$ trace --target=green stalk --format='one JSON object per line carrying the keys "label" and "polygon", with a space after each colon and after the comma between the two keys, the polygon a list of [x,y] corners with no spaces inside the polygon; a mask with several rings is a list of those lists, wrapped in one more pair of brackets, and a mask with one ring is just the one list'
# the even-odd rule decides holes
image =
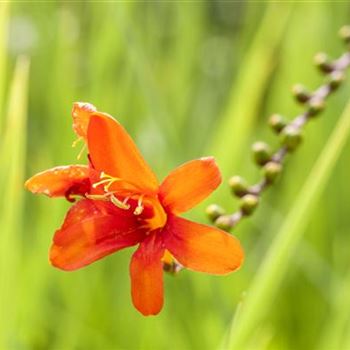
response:
{"label": "green stalk", "polygon": [[224,176],[228,176],[236,167],[240,159],[240,155],[245,147],[250,135],[269,81],[274,66],[276,62],[275,57],[276,50],[281,43],[292,7],[286,4],[280,5],[281,4],[270,3],[267,8],[264,17],[255,37],[250,49],[243,60],[244,64],[240,67],[238,75],[232,86],[226,109],[213,138],[211,146],[207,153],[215,155]]}
{"label": "green stalk", "polygon": [[319,199],[332,173],[335,164],[348,138],[350,130],[350,102],[349,102],[321,154],[304,185],[291,210],[270,248],[256,276],[252,282],[251,287],[243,304],[240,316],[236,325],[233,329],[227,344],[227,348],[236,350],[245,349],[249,337],[264,316],[267,310],[271,307],[278,288],[287,270],[296,247],[307,227],[308,220],[311,216],[313,208]]}
{"label": "green stalk", "polygon": [[[7,40],[8,30],[9,8],[10,2],[2,2],[0,5],[0,111],[2,114],[3,110],[4,90],[6,77],[7,55],[7,46],[6,48]],[[2,126],[2,123],[0,123],[0,131]]]}
{"label": "green stalk", "polygon": [[0,349],[6,349],[14,348],[14,341],[18,331],[15,326],[16,318],[18,314],[16,305],[19,298],[19,282],[21,235],[21,222],[23,211],[23,190],[26,141],[27,97],[29,66],[29,60],[25,57],[20,57],[17,61],[16,67],[10,90],[5,134],[0,155],[0,160],[3,172],[0,175],[1,206],[0,211],[1,212],[0,223],[1,230],[0,241],[0,313],[6,321],[1,323],[0,328]]}
{"label": "green stalk", "polygon": [[337,289],[334,294],[332,306],[333,306],[331,313],[325,324],[324,330],[320,339],[319,346],[316,348],[322,350],[335,349],[348,349],[343,342],[344,338],[349,334],[346,331],[347,324],[350,322],[350,292],[349,294],[350,286],[350,270],[348,270],[347,274],[341,282],[340,280],[336,286]]}

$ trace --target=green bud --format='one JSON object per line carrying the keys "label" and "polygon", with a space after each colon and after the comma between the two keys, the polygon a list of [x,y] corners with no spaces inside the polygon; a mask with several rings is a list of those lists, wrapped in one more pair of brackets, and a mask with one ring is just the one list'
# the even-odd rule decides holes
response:
{"label": "green bud", "polygon": [[215,226],[223,230],[228,231],[232,228],[232,223],[231,216],[229,215],[226,215],[218,217],[216,221],[215,222]]}
{"label": "green bud", "polygon": [[269,183],[273,183],[282,170],[282,166],[281,164],[276,162],[271,161],[264,165],[264,174],[265,178]]}
{"label": "green bud", "polygon": [[271,151],[269,145],[264,142],[258,141],[259,142],[255,142],[252,147],[253,155],[255,162],[259,165],[263,165],[267,163],[270,160],[271,156]]}
{"label": "green bud", "polygon": [[345,78],[344,72],[340,71],[333,71],[329,76],[329,83],[332,90],[334,90],[338,88],[344,80]]}
{"label": "green bud", "polygon": [[346,25],[342,27],[339,32],[340,37],[347,43],[350,43],[350,26],[348,25]]}
{"label": "green bud", "polygon": [[248,195],[243,196],[241,200],[241,210],[243,214],[243,215],[247,216],[251,215],[257,206],[259,202],[259,198],[255,195],[251,194],[246,194]]}
{"label": "green bud", "polygon": [[224,215],[225,213],[224,209],[218,205],[216,204],[210,204],[206,209],[206,213],[210,220],[213,222],[220,216]]}
{"label": "green bud", "polygon": [[285,120],[281,115],[277,114],[273,114],[269,119],[269,126],[277,133],[279,133],[286,125],[287,124]]}
{"label": "green bud", "polygon": [[317,53],[314,58],[314,61],[316,65],[321,71],[325,73],[329,73],[333,70],[333,66],[332,63],[327,54],[323,53]]}
{"label": "green bud", "polygon": [[302,140],[302,136],[300,130],[291,125],[288,125],[282,130],[281,135],[281,140],[282,144],[286,147],[288,151],[293,151],[298,147]]}
{"label": "green bud", "polygon": [[310,93],[304,86],[300,84],[297,84],[292,87],[292,92],[294,96],[298,102],[303,103],[307,102],[310,98],[311,97]]}
{"label": "green bud", "polygon": [[237,197],[241,197],[246,194],[247,194],[248,190],[248,186],[246,182],[242,177],[238,176],[234,176],[230,178],[228,182],[230,187],[232,191]]}
{"label": "green bud", "polygon": [[311,99],[309,102],[308,107],[309,105],[309,109],[308,111],[310,116],[313,117],[317,115],[322,111],[323,111],[325,107],[325,103],[323,99]]}
{"label": "green bud", "polygon": [[163,271],[173,276],[177,275],[182,269],[183,268],[182,265],[181,265],[175,261],[174,261],[170,263],[166,262],[163,262]]}

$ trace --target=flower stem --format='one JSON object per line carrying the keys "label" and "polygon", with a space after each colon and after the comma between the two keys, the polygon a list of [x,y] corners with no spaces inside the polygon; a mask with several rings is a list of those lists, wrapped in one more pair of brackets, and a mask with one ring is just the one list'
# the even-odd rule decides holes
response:
{"label": "flower stem", "polygon": [[[207,212],[214,224],[220,228],[228,231],[234,227],[246,217],[251,215],[257,206],[260,198],[264,191],[273,184],[276,177],[282,171],[284,162],[287,155],[293,152],[299,145],[302,139],[302,130],[306,124],[323,110],[327,97],[335,91],[344,80],[345,72],[350,65],[350,52],[346,52],[337,59],[332,62],[326,62],[325,54],[320,54],[316,55],[316,63],[326,76],[326,82],[313,92],[309,92],[299,84],[293,88],[293,92],[298,102],[303,103],[306,110],[288,123],[286,123],[280,115],[273,115],[270,119],[270,125],[281,138],[281,146],[272,154],[270,155],[269,146],[262,142],[258,142],[253,145],[254,158],[257,164],[263,168],[264,172],[263,178],[255,184],[249,187],[243,185],[244,180],[239,177],[235,176],[233,181],[229,181],[234,195],[241,198],[241,206],[236,212],[228,214],[222,209],[220,209],[220,214],[214,216],[211,210],[213,206],[207,207]],[[343,38],[347,44],[349,40],[348,36]]]}
{"label": "flower stem", "polygon": [[288,267],[296,247],[304,232],[314,206],[317,202],[324,188],[332,173],[335,164],[338,159],[347,139],[350,133],[350,101],[349,101],[342,115],[315,165],[312,170],[283,225],[280,229],[252,283],[242,307],[239,317],[227,343],[227,349],[233,349],[237,350],[246,348],[246,343],[249,336],[254,330],[265,313],[271,306],[278,287]]}

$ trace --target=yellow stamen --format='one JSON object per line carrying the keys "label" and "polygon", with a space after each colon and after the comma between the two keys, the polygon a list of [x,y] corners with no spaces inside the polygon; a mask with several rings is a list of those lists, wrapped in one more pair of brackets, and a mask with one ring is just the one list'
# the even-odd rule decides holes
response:
{"label": "yellow stamen", "polygon": [[90,194],[86,193],[85,196],[86,198],[94,200],[107,200],[107,201],[109,200],[108,197],[109,194]]}
{"label": "yellow stamen", "polygon": [[83,137],[79,136],[81,137],[78,137],[74,142],[73,140],[72,146],[73,148],[77,146],[77,144],[81,142],[83,139]]}
{"label": "yellow stamen", "polygon": [[78,161],[82,156],[83,152],[86,150],[87,146],[88,145],[84,144],[77,157]]}
{"label": "yellow stamen", "polygon": [[119,178],[113,177],[103,172],[101,172],[100,177],[101,181],[97,182],[92,185],[93,188],[96,188],[101,185],[104,185],[104,190],[105,192],[109,192],[109,190],[112,184],[118,181],[123,181]]}
{"label": "yellow stamen", "polygon": [[[73,140],[72,146],[73,148],[77,146],[77,144],[84,140],[85,139],[81,136],[79,137],[74,141]],[[86,148],[86,143],[85,143],[79,153],[77,157],[78,161],[80,159],[82,155]]]}
{"label": "yellow stamen", "polygon": [[109,179],[106,179],[102,180],[98,182],[93,184],[92,187],[95,188],[96,188],[101,185],[106,183],[110,183],[111,180]]}
{"label": "yellow stamen", "polygon": [[109,191],[110,188],[112,184],[113,184],[118,181],[122,181],[121,179],[117,178],[112,178],[114,179],[110,179],[108,184],[104,186],[104,190],[107,191]]}
{"label": "yellow stamen", "polygon": [[[128,204],[128,200],[133,196],[138,196],[137,189],[134,185],[128,182],[116,177],[109,175],[104,172],[100,172],[100,180],[92,185],[93,189],[103,185],[104,194],[89,195],[85,196],[88,198],[100,200],[109,200],[116,206],[121,209],[127,210],[130,209],[130,204]],[[143,213],[144,207],[142,203],[144,195],[139,195],[137,206],[134,210],[134,215],[139,215]],[[121,186],[120,190],[110,191],[111,186],[116,182],[121,182],[126,184],[128,186]],[[118,196],[125,195],[129,196],[122,200],[118,199],[115,195],[118,194]]]}
{"label": "yellow stamen", "polygon": [[138,203],[136,208],[135,209],[133,213],[134,215],[138,215],[142,214],[143,210],[144,210],[144,206],[143,206],[142,202],[144,195],[141,195],[138,200]]}
{"label": "yellow stamen", "polygon": [[130,205],[125,202],[126,201],[121,201],[118,199],[112,194],[110,197],[112,203],[116,206],[121,209],[127,210],[130,209]]}

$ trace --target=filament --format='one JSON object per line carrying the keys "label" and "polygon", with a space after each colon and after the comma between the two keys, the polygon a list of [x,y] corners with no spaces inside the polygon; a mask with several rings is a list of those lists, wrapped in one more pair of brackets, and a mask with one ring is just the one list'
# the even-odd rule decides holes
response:
{"label": "filament", "polygon": [[[111,201],[115,206],[121,209],[126,210],[130,210],[130,205],[128,202],[131,196],[128,196],[122,200],[118,199],[115,195],[123,193],[126,195],[129,194],[132,196],[138,196],[138,194],[133,191],[126,189],[122,189],[114,191],[110,191],[111,186],[116,182],[124,182],[133,187],[135,186],[119,178],[109,175],[104,172],[100,172],[100,180],[91,186],[95,189],[100,186],[103,186],[104,194],[86,194],[86,197],[90,199]],[[138,199],[137,204],[133,212],[134,215],[141,215],[144,209],[143,202],[144,195],[139,195]]]}

